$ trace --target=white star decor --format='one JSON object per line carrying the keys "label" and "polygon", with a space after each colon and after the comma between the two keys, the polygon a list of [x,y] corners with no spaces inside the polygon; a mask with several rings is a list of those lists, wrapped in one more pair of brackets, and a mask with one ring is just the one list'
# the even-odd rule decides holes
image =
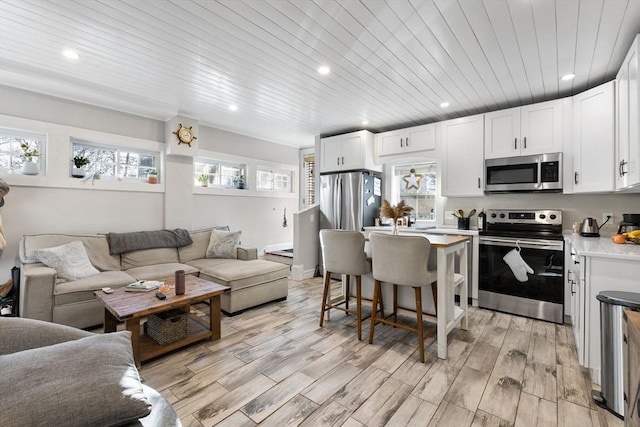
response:
{"label": "white star decor", "polygon": [[417,174],[415,173],[415,169],[412,168],[409,175],[405,175],[403,178],[403,182],[404,180],[406,186],[406,190],[410,190],[410,189],[414,188],[417,190],[421,189],[420,188],[423,176],[422,174]]}

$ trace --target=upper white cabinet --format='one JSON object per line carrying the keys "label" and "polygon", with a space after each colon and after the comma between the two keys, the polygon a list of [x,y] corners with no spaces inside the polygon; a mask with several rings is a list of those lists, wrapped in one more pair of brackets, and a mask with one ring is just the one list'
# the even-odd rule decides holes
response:
{"label": "upper white cabinet", "polygon": [[479,196],[483,195],[482,181],[483,177],[483,138],[484,122],[482,114],[437,123],[440,128],[441,148],[443,152],[443,173],[442,196]]}
{"label": "upper white cabinet", "polygon": [[574,193],[614,191],[614,144],[615,132],[614,127],[615,121],[614,82],[612,81],[573,96],[573,148],[572,152],[573,166],[573,189]]}
{"label": "upper white cabinet", "polygon": [[368,131],[360,131],[321,139],[321,154],[320,173],[364,169],[377,171],[381,171],[381,166],[376,166],[373,161],[373,152],[374,138],[372,133]]}
{"label": "upper white cabinet", "polygon": [[402,129],[376,134],[375,139],[376,152],[377,156],[382,156],[395,155],[412,152],[435,150],[436,143],[435,134],[435,124],[429,124],[408,128]]}
{"label": "upper white cabinet", "polygon": [[562,152],[562,99],[545,102],[514,108],[487,113],[484,115],[485,121],[484,155],[486,159],[558,152]]}
{"label": "upper white cabinet", "polygon": [[625,189],[640,185],[640,139],[639,130],[640,114],[639,105],[640,93],[638,85],[638,53],[640,36],[637,36],[619,71],[616,79],[617,97],[617,134],[615,156],[615,189]]}

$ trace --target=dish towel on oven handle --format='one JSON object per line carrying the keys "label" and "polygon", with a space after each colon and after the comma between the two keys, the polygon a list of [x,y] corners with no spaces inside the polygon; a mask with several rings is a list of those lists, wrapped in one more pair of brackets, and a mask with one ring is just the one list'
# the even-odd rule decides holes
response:
{"label": "dish towel on oven handle", "polygon": [[508,252],[503,258],[512,271],[517,280],[521,282],[525,282],[528,281],[528,277],[527,273],[532,274],[535,272],[522,258],[520,254],[520,247],[515,248]]}

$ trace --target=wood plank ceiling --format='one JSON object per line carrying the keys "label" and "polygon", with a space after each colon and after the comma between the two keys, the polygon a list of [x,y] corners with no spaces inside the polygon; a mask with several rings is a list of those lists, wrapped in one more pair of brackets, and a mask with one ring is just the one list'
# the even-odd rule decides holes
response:
{"label": "wood plank ceiling", "polygon": [[[365,128],[375,132],[431,122],[572,95],[615,78],[615,74],[640,27],[640,0],[627,0],[163,0],[0,0],[0,84],[164,120],[179,114],[195,117],[203,124],[293,146],[312,146],[314,137]],[[65,47],[78,51],[80,59],[72,63],[60,54]],[[321,64],[331,67],[328,76],[316,71]],[[561,75],[576,73],[573,81],[560,81]],[[230,104],[238,106],[237,112],[228,110]],[[439,107],[446,100],[448,108]]]}

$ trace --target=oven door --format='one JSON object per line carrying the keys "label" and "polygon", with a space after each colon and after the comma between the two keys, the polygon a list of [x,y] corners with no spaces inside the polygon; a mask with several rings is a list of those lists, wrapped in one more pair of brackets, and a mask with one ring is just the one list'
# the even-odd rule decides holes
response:
{"label": "oven door", "polygon": [[[517,239],[500,237],[483,236],[479,237],[479,306],[563,324],[564,312],[564,241],[558,240]],[[511,251],[519,246],[521,259],[533,270],[533,274],[526,274],[527,281],[520,281],[504,258]]]}

